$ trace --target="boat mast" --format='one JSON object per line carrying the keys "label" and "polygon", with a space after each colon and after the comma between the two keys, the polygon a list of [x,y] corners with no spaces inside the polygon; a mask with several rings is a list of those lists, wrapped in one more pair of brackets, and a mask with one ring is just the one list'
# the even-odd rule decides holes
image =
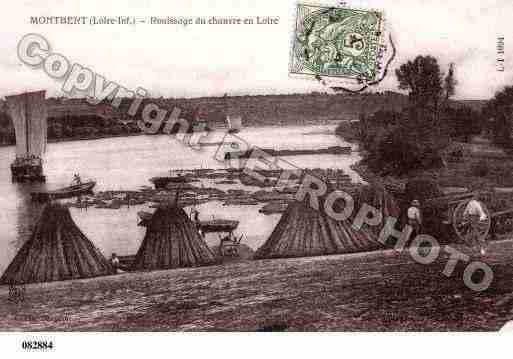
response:
{"label": "boat mast", "polygon": [[28,105],[28,98],[27,94],[24,94],[24,107],[25,125],[26,145],[26,157],[29,157],[30,152],[29,137],[29,128],[28,109],[27,111]]}

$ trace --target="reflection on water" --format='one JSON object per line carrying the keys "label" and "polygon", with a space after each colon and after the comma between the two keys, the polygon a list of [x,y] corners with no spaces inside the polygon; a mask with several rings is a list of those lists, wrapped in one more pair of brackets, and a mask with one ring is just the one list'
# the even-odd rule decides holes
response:
{"label": "reflection on water", "polygon": [[[42,207],[30,201],[30,191],[44,189],[53,189],[68,185],[74,173],[80,173],[83,179],[92,178],[98,182],[94,190],[133,190],[145,185],[150,185],[148,178],[166,173],[171,169],[223,168],[225,165],[214,158],[218,146],[208,146],[198,152],[165,135],[158,135],[56,143],[49,145],[45,165],[47,184],[11,184],[9,165],[14,157],[14,147],[0,148],[0,199],[3,205],[0,215],[0,274],[4,271],[21,245],[29,238]],[[117,210],[92,208],[84,209],[71,208],[71,215],[79,227],[107,257],[114,251],[119,255],[134,254],[143,238],[145,228],[137,226],[138,221],[137,212],[141,210],[154,211],[146,205],[121,208]],[[270,127],[246,128],[238,135],[250,143],[265,148],[317,148],[347,144],[330,133],[334,126],[301,126],[295,127]],[[201,220],[216,218],[227,218],[239,220],[240,224],[236,233],[244,235],[243,242],[256,250],[271,233],[281,215],[264,216],[257,212],[264,204],[245,206],[223,206],[222,202],[214,201],[198,205]],[[304,168],[344,168],[356,181],[360,178],[348,167],[359,159],[357,155],[308,155],[287,157],[287,161]],[[215,186],[223,190],[231,188],[243,188],[243,185],[215,185],[213,180],[204,180],[206,186]],[[222,140],[224,132],[215,132],[208,142],[217,142]],[[217,244],[219,240],[216,234],[209,234],[206,240],[211,245]]]}

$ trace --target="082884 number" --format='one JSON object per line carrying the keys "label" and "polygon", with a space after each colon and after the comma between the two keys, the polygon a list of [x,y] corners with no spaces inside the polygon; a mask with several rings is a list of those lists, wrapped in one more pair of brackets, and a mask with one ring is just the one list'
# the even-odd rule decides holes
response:
{"label": "082884 number", "polygon": [[53,349],[53,342],[51,341],[23,341],[22,344],[22,348],[26,350],[44,350]]}

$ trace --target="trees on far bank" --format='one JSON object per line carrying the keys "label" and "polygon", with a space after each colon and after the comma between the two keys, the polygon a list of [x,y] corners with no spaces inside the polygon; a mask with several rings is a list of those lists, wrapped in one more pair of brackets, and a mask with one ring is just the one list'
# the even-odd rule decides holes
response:
{"label": "trees on far bank", "polygon": [[512,131],[513,127],[512,120],[513,110],[513,86],[507,86],[496,94],[487,104],[483,109],[484,116],[490,120],[487,123],[488,128],[492,134],[494,142],[498,145],[511,151],[513,144]]}
{"label": "trees on far bank", "polygon": [[365,161],[374,170],[381,173],[400,176],[416,170],[424,170],[443,166],[442,151],[453,139],[468,141],[471,135],[481,133],[483,119],[480,113],[467,106],[450,101],[455,92],[457,83],[454,64],[450,64],[446,74],[442,71],[436,59],[430,55],[425,56],[419,55],[415,59],[407,61],[398,68],[395,73],[399,84],[399,89],[408,90],[408,105],[399,112],[387,111],[379,111],[369,116],[364,116],[358,124],[359,139],[366,151]]}
{"label": "trees on far bank", "polygon": [[[97,116],[66,116],[57,118],[53,117],[47,118],[48,139],[53,140],[62,140],[78,138],[90,138],[114,136],[136,133],[141,131],[135,123],[124,124],[114,119],[105,118]],[[11,145],[15,144],[15,134],[11,117],[4,111],[0,111],[0,145]]]}

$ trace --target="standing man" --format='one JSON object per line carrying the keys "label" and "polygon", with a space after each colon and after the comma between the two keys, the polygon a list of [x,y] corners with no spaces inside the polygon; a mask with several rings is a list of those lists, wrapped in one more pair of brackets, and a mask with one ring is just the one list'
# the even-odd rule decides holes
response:
{"label": "standing man", "polygon": [[120,268],[120,261],[116,254],[117,253],[112,253],[111,256],[110,262],[114,270],[114,274],[117,274]]}
{"label": "standing man", "polygon": [[199,216],[199,211],[194,207],[191,212],[191,218],[195,224],[199,234],[200,234],[200,236],[204,238],[204,234],[201,228],[201,224]]}
{"label": "standing man", "polygon": [[472,244],[479,244],[480,248],[481,255],[486,254],[485,243],[485,237],[481,234],[488,224],[488,216],[483,207],[481,203],[478,199],[475,194],[467,204],[463,213],[463,219],[470,227],[470,240]]}
{"label": "standing man", "polygon": [[82,183],[81,178],[79,174],[74,174],[72,182],[72,185],[80,185]]}
{"label": "standing man", "polygon": [[413,229],[412,234],[412,238],[415,238],[421,232],[422,218],[420,208],[420,204],[418,200],[413,200],[410,207],[409,207],[407,211],[408,223]]}

